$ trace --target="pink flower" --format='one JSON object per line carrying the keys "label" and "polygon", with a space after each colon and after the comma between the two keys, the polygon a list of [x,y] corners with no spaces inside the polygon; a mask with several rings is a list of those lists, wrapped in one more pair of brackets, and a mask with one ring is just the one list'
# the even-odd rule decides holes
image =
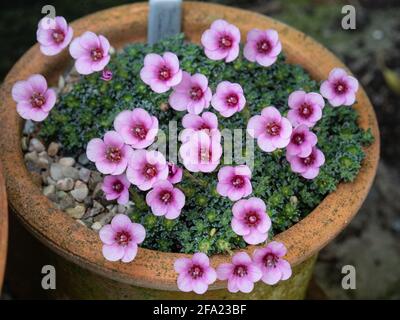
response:
{"label": "pink flower", "polygon": [[217,116],[213,113],[209,112],[204,112],[201,116],[192,114],[187,114],[183,117],[182,121],[182,125],[185,129],[181,131],[180,138],[181,142],[187,142],[192,137],[194,133],[198,131],[202,131],[206,132],[209,136],[215,136],[220,139],[220,132],[218,129],[218,120]]}
{"label": "pink flower", "polygon": [[187,110],[191,114],[199,114],[204,110],[202,109],[208,108],[212,97],[211,89],[208,86],[208,79],[203,75],[199,73],[195,74],[192,77],[188,72],[183,71],[182,76],[182,81],[178,85],[174,87],[173,91],[169,98],[169,103],[173,109],[179,111],[183,111]]}
{"label": "pink flower", "polygon": [[193,291],[198,294],[202,294],[206,292],[209,286],[216,281],[216,274],[215,269],[210,266],[209,258],[203,253],[195,253],[191,259],[187,258],[180,258],[175,261],[174,266],[175,271],[179,274],[177,281],[178,288],[184,292],[188,292]]}
{"label": "pink flower", "polygon": [[123,173],[127,167],[128,161],[132,154],[132,150],[130,146],[125,145],[121,136],[116,131],[108,131],[104,136],[104,141],[98,138],[95,138],[88,142],[86,153],[89,160],[94,162],[98,171],[104,174],[119,175]]}
{"label": "pink flower", "polygon": [[154,215],[159,216],[164,216],[168,219],[175,219],[180,215],[181,211],[185,204],[185,196],[183,192],[177,188],[174,188],[172,184],[168,181],[165,180],[156,182],[153,186],[153,189],[147,193],[146,198],[146,203],[150,206],[152,211]]}
{"label": "pink flower", "polygon": [[280,281],[289,279],[292,273],[291,266],[286,260],[281,258],[286,255],[287,251],[286,247],[281,243],[274,241],[268,244],[265,248],[260,249],[256,249],[253,255],[253,260],[260,269],[262,273],[262,277],[261,279],[265,284],[273,285]]}
{"label": "pink flower", "polygon": [[152,116],[145,110],[141,108],[136,108],[131,111],[125,110],[118,114],[114,121],[114,127],[117,132],[121,135],[125,143],[130,145],[134,148],[139,149],[143,149],[147,147],[153,143],[158,132],[158,120],[156,117]]}
{"label": "pink flower", "polygon": [[130,182],[135,185],[141,190],[144,191],[151,189],[156,182],[162,180],[166,180],[168,176],[168,166],[164,156],[160,152],[152,150],[153,151],[141,150],[135,150],[132,155],[130,159],[127,171],[127,177]]}
{"label": "pink flower", "polygon": [[203,33],[201,38],[201,42],[205,50],[205,54],[209,59],[214,60],[220,60],[225,59],[225,62],[230,62],[236,59],[239,55],[240,33],[239,29],[235,26],[223,20],[220,19],[213,22],[210,28]]}
{"label": "pink flower", "polygon": [[109,41],[105,37],[101,35],[97,36],[94,32],[87,31],[82,35],[74,39],[71,44],[69,50],[72,57],[77,60],[75,62],[75,67],[78,73],[85,75],[89,74],[103,70],[108,63],[110,59],[109,51],[110,47]]}
{"label": "pink flower", "polygon": [[270,29],[264,30],[252,29],[247,35],[247,41],[243,53],[246,59],[252,62],[256,61],[258,63],[263,66],[267,67],[271,65],[276,61],[278,56],[282,49],[278,34],[276,30]]}
{"label": "pink flower", "polygon": [[225,117],[231,117],[234,113],[239,112],[245,107],[246,101],[243,91],[242,87],[236,83],[232,83],[228,81],[224,81],[219,83],[216,89],[216,93],[213,95],[211,103],[214,108],[215,109],[220,112],[221,115]]}
{"label": "pink flower", "polygon": [[233,231],[237,234],[242,236],[247,243],[252,245],[259,244],[267,240],[269,230],[271,226],[271,221],[266,211],[266,205],[261,199],[253,197],[249,199],[242,199],[235,203],[232,209],[233,215],[231,224]]}
{"label": "pink flower", "polygon": [[190,171],[195,172],[211,172],[215,170],[219,163],[222,155],[222,147],[219,140],[217,136],[210,136],[203,131],[198,131],[192,136],[190,140],[186,142],[181,146],[179,151],[182,158],[184,166]]}
{"label": "pink flower", "polygon": [[146,234],[144,227],[141,225],[136,223],[132,223],[130,219],[124,214],[118,214],[112,219],[111,224],[103,226],[98,233],[103,244],[102,250],[104,258],[110,261],[116,261],[120,260],[126,263],[131,262],[136,256],[138,248],[138,244],[142,243],[145,238]]}
{"label": "pink flower", "polygon": [[312,132],[309,129],[306,125],[298,125],[292,132],[291,138],[289,143],[286,149],[289,155],[297,155],[300,157],[304,157],[308,156],[311,152],[313,147],[317,144],[317,136]]}
{"label": "pink flower", "polygon": [[169,172],[167,180],[173,184],[179,183],[182,180],[183,172],[182,168],[178,167],[178,166],[171,162],[168,162],[168,172]]}
{"label": "pink flower", "polygon": [[246,197],[252,193],[252,186],[250,181],[251,177],[251,172],[250,168],[246,165],[239,165],[235,167],[231,166],[226,166],[221,168],[218,173],[218,177],[217,192],[221,195],[227,197],[232,201],[236,201],[244,197]]}
{"label": "pink flower", "polygon": [[321,119],[322,115],[322,110],[324,107],[325,103],[323,98],[320,94],[312,92],[310,93],[306,93],[303,91],[295,91],[289,95],[288,102],[290,109],[287,116],[293,126],[304,124],[309,127],[313,127],[317,121]]}
{"label": "pink flower", "polygon": [[314,146],[311,153],[306,157],[301,157],[297,155],[293,156],[293,155],[286,154],[286,157],[291,166],[291,170],[296,173],[298,173],[302,176],[307,179],[314,179],[319,173],[319,169],[325,162],[325,157],[323,153],[318,149]]}
{"label": "pink flower", "polygon": [[100,79],[101,79],[107,82],[111,80],[112,80],[113,76],[113,72],[110,70],[106,68],[105,67],[102,71],[102,73]]}
{"label": "pink flower", "polygon": [[15,83],[12,89],[12,96],[15,102],[17,102],[17,113],[23,118],[28,120],[43,121],[48,115],[50,111],[54,106],[56,102],[56,92],[52,89],[48,89],[47,81],[42,75],[36,74],[31,76],[26,81],[19,81]]}
{"label": "pink flower", "polygon": [[247,126],[247,130],[250,136],[257,139],[257,143],[262,150],[266,152],[271,152],[277,149],[286,147],[289,143],[292,130],[292,126],[287,118],[282,117],[280,113],[276,108],[271,106],[263,109],[261,115],[257,115],[250,118]]}
{"label": "pink flower", "polygon": [[248,254],[244,252],[239,252],[233,256],[232,263],[226,263],[220,264],[217,268],[217,276],[219,280],[228,280],[228,290],[233,293],[240,291],[244,293],[250,293],[254,287],[254,283],[259,281],[261,279],[262,275],[261,271],[258,266],[254,263]]}
{"label": "pink flower", "polygon": [[48,18],[44,18],[39,22],[37,32],[37,40],[39,43],[41,52],[45,55],[51,56],[55,55],[59,53],[68,46],[72,39],[73,35],[73,30],[67,23],[64,17],[58,16],[52,20],[52,26],[46,25],[46,21],[48,21]]}
{"label": "pink flower", "polygon": [[321,84],[320,91],[323,96],[328,99],[330,104],[335,107],[342,105],[348,106],[354,104],[356,97],[356,93],[358,89],[359,85],[357,79],[347,74],[346,71],[340,68],[334,68],[330,73],[328,79]]}
{"label": "pink flower", "polygon": [[110,201],[111,200],[117,200],[118,204],[124,205],[128,203],[129,199],[129,191],[130,183],[127,179],[125,175],[121,175],[115,176],[109,175],[111,176],[105,176],[102,185],[102,189],[105,194],[106,200]]}
{"label": "pink flower", "polygon": [[162,56],[155,54],[147,54],[144,60],[144,66],[140,72],[140,76],[143,82],[144,82],[151,87],[151,89],[157,93],[162,93],[168,91],[172,87],[177,85],[181,82],[182,78],[182,70],[180,69],[178,57],[173,53],[167,52]]}

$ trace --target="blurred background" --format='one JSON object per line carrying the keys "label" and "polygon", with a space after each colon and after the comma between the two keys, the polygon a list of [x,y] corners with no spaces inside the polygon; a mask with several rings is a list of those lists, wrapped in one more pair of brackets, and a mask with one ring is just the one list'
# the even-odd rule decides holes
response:
{"label": "blurred background", "polygon": [[[400,0],[361,0],[357,1],[301,0],[280,1],[274,0],[215,0],[209,1],[243,8],[276,18],[306,33],[327,47],[343,60],[363,85],[375,108],[380,126],[382,143],[380,165],[374,185],[362,209],[346,230],[332,243],[320,253],[308,295],[311,298],[334,299],[400,299],[400,180],[398,160],[400,157]],[[35,34],[38,22],[42,16],[41,9],[46,4],[54,5],[59,15],[63,15],[69,21],[99,10],[118,5],[135,2],[131,0],[49,1],[30,1],[14,0],[1,3],[0,20],[0,37],[2,41],[0,48],[0,79],[3,80],[8,71],[17,60],[36,40]],[[342,270],[343,265],[354,265],[357,273],[357,290],[345,290],[341,288]],[[346,3],[356,7],[356,30],[342,30],[341,25],[342,15],[341,10]],[[1,298],[8,299],[13,297],[6,291]]]}

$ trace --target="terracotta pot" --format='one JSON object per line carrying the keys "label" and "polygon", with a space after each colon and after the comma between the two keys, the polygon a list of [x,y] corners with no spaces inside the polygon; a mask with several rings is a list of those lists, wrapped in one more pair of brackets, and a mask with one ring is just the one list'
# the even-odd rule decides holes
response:
{"label": "terracotta pot", "polygon": [[[225,282],[217,282],[206,295],[199,296],[178,292],[173,261],[182,254],[164,253],[140,248],[135,262],[127,264],[106,262],[101,253],[101,242],[95,232],[79,224],[65,214],[56,209],[49,200],[42,195],[39,187],[35,185],[24,164],[20,143],[22,122],[16,113],[10,92],[15,81],[27,78],[32,73],[42,73],[53,85],[70,61],[67,52],[55,57],[42,56],[36,44],[17,62],[6,78],[1,90],[1,113],[2,125],[0,130],[2,157],[11,207],[26,229],[41,241],[42,245],[26,240],[21,249],[31,253],[35,249],[42,258],[41,264],[56,264],[58,289],[49,294],[58,297],[87,298],[228,298],[303,298],[311,273],[316,254],[346,226],[357,212],[367,195],[373,181],[379,158],[379,131],[373,108],[362,87],[358,92],[355,108],[359,113],[359,126],[371,129],[376,141],[365,150],[366,156],[359,174],[353,183],[340,184],[335,192],[326,197],[320,205],[304,219],[286,231],[276,236],[276,240],[284,242],[288,249],[287,258],[294,268],[294,274],[291,279],[273,287],[259,283],[250,295],[230,294],[225,288]],[[286,25],[264,16],[255,13],[219,5],[189,2],[183,4],[183,30],[190,41],[198,42],[202,33],[215,19],[222,18],[235,23],[241,30],[243,40],[251,28],[267,29],[272,27],[279,32],[284,50],[290,62],[300,64],[317,80],[325,79],[332,67],[345,67],[332,53],[302,33]],[[105,10],[83,18],[73,23],[76,36],[87,30],[103,34],[108,37],[114,46],[119,47],[129,42],[146,41],[148,6],[144,2]],[[17,272],[24,263],[23,256],[13,260],[13,275],[24,276]],[[228,260],[228,256],[218,255],[211,258],[213,266]],[[248,247],[249,252],[255,248]]]}
{"label": "terracotta pot", "polygon": [[8,217],[7,202],[5,182],[3,176],[1,162],[0,163],[0,294],[1,292],[4,276],[7,253],[8,228]]}

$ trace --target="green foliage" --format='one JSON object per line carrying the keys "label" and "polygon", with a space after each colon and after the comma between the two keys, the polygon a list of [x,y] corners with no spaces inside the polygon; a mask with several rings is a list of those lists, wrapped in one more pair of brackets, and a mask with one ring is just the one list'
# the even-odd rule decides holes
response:
{"label": "green foliage", "polygon": [[[246,128],[249,117],[260,112],[265,106],[274,105],[285,115],[288,109],[287,102],[289,94],[295,90],[318,91],[319,87],[300,66],[287,64],[282,54],[273,66],[266,68],[248,62],[241,57],[231,64],[207,59],[198,45],[184,42],[183,34],[152,46],[134,44],[125,48],[123,52],[113,57],[108,67],[115,73],[112,81],[104,82],[95,74],[81,79],[70,92],[60,97],[60,100],[41,129],[41,134],[47,141],[56,140],[63,144],[63,152],[75,156],[83,152],[88,141],[95,137],[99,137],[112,128],[113,120],[117,114],[123,110],[141,107],[158,117],[161,129],[168,135],[168,121],[176,120],[180,131],[183,112],[166,109],[169,93],[156,94],[140,80],[139,72],[143,65],[143,57],[150,52],[162,53],[168,51],[176,53],[181,61],[181,67],[190,73],[200,72],[207,76],[212,90],[223,80],[240,83],[244,89],[248,106],[241,112],[229,118],[219,117],[220,129]],[[261,198],[267,203],[268,211],[273,223],[272,235],[288,228],[311,212],[341,181],[352,181],[359,171],[364,155],[362,146],[371,143],[373,137],[369,131],[365,132],[357,126],[357,114],[354,109],[347,107],[334,108],[327,104],[323,112],[323,119],[312,129],[318,136],[318,146],[325,154],[326,162],[316,179],[309,181],[292,172],[282,149],[270,154],[263,152],[255,145],[255,164],[252,177],[253,195]],[[231,230],[230,224],[232,215],[231,210],[233,204],[229,199],[219,196],[215,189],[217,181],[216,170],[213,174],[186,173],[182,182],[177,185],[186,195],[186,204],[179,218],[173,221],[154,216],[144,202],[145,193],[133,189],[131,199],[137,204],[131,217],[144,225],[148,235],[142,246],[158,250],[190,253],[201,251],[210,254],[225,252],[246,246],[245,242]]]}

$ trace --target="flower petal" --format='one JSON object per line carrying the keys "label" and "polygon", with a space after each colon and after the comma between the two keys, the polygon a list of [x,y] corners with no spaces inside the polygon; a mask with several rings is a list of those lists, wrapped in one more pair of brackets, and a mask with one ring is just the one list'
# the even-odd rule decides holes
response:
{"label": "flower petal", "polygon": [[137,244],[135,243],[130,243],[125,249],[125,253],[121,260],[121,261],[125,263],[129,263],[129,262],[133,261],[137,254],[138,248]]}
{"label": "flower petal", "polygon": [[112,219],[111,224],[111,225],[114,231],[116,231],[125,230],[129,228],[132,223],[129,217],[124,214],[118,214]]}
{"label": "flower petal", "polygon": [[116,261],[121,260],[125,253],[125,249],[121,246],[117,245],[119,244],[108,245],[104,244],[102,250],[103,255],[107,260],[112,261]]}
{"label": "flower petal", "polygon": [[99,236],[102,242],[105,244],[111,245],[115,243],[115,237],[116,233],[115,232],[110,224],[109,224],[102,227],[99,232]]}

